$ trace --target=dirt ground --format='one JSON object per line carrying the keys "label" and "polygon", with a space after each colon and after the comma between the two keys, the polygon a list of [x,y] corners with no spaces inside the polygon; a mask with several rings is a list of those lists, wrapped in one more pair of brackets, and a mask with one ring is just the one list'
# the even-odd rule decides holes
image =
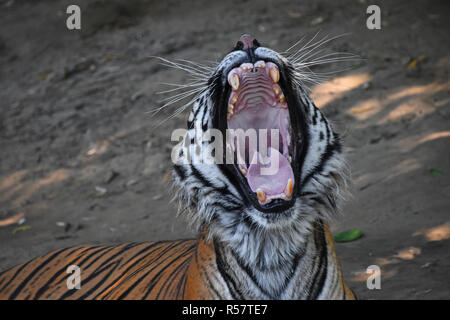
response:
{"label": "dirt ground", "polygon": [[[364,236],[353,242],[336,244],[348,283],[361,299],[450,299],[450,181],[449,8],[448,1],[376,1],[381,8],[382,30],[367,30],[366,23],[368,2],[361,0],[329,1],[124,1],[77,0],[82,12],[81,31],[69,31],[66,27],[66,7],[75,1],[23,1],[5,0],[0,5],[0,271],[53,249],[84,243],[99,244],[184,238],[193,236],[183,219],[175,218],[176,206],[170,202],[172,189],[164,178],[170,169],[171,135],[172,129],[185,127],[187,114],[183,113],[155,130],[155,124],[162,119],[151,117],[147,112],[162,103],[156,92],[166,89],[160,82],[187,83],[187,75],[160,65],[148,56],[187,59],[204,63],[221,60],[242,33],[251,33],[265,46],[284,51],[304,35],[311,37],[320,30],[323,35],[350,34],[331,43],[330,49],[357,54],[364,58],[357,66],[312,89],[312,97],[344,137],[352,173],[352,195],[344,206],[343,214],[332,226],[333,233],[356,227],[364,232]],[[365,269],[374,264],[381,267],[381,290],[368,290]],[[334,66],[321,66],[316,71],[333,70]]]}

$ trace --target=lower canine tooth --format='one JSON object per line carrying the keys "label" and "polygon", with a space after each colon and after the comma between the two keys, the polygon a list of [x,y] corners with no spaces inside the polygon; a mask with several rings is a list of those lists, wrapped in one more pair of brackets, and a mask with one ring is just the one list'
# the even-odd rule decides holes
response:
{"label": "lower canine tooth", "polygon": [[288,179],[288,180],[285,190],[285,194],[288,199],[291,198],[293,191],[293,183],[292,179]]}
{"label": "lower canine tooth", "polygon": [[260,203],[264,203],[266,199],[266,195],[264,191],[259,188],[256,191],[258,199]]}

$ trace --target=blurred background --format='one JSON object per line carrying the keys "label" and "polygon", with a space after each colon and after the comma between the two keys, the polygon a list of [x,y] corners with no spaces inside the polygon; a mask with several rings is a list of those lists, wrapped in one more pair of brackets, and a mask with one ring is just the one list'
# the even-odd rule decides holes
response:
{"label": "blurred background", "polygon": [[[177,204],[170,202],[173,193],[167,174],[170,170],[171,131],[186,126],[187,112],[180,114],[155,130],[156,123],[170,115],[175,109],[168,109],[156,118],[147,112],[160,105],[164,96],[155,93],[167,89],[161,82],[189,83],[189,75],[162,65],[148,56],[160,56],[170,59],[187,59],[206,64],[222,59],[242,33],[251,33],[262,45],[283,52],[303,36],[349,34],[329,44],[329,49],[361,55],[363,60],[319,85],[311,87],[311,96],[344,137],[353,178],[352,194],[332,227],[334,233],[350,229],[360,229],[365,235],[356,241],[337,244],[337,251],[349,284],[361,299],[450,299],[450,184],[449,5],[448,1],[378,1],[374,3],[363,0],[324,1],[174,1],[138,0],[44,1],[2,0],[0,8],[0,271],[54,249],[79,244],[100,244],[186,238],[194,235],[182,218],[175,218]],[[81,30],[68,30],[66,8],[71,3],[81,7]],[[381,267],[381,290],[368,290],[366,268],[373,263]],[[366,9],[371,3],[381,7],[381,30],[368,30]],[[346,69],[338,65],[321,65],[313,70],[319,72]]]}

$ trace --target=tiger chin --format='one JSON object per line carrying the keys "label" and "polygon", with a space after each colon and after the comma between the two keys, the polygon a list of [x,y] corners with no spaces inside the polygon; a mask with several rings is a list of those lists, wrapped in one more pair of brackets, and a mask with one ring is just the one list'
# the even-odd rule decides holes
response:
{"label": "tiger chin", "polygon": [[[54,251],[0,273],[0,299],[355,299],[354,294],[345,283],[327,223],[338,211],[338,204],[346,190],[347,169],[343,155],[341,141],[319,109],[315,107],[302,85],[303,74],[298,60],[284,56],[259,44],[257,40],[248,35],[242,35],[232,50],[214,69],[192,66],[185,69],[204,72],[204,86],[197,91],[189,118],[185,142],[193,141],[196,134],[213,128],[225,134],[227,129],[279,129],[279,146],[273,149],[269,141],[269,151],[279,158],[279,169],[274,175],[262,175],[260,162],[248,159],[260,153],[246,144],[244,160],[238,163],[210,163],[176,162],[172,176],[180,203],[180,211],[199,231],[199,239],[142,243],[131,243],[114,246],[78,246]],[[78,287],[68,286],[71,279],[66,269],[71,266],[78,266],[80,273]],[[192,146],[186,143],[179,153],[188,152]]]}

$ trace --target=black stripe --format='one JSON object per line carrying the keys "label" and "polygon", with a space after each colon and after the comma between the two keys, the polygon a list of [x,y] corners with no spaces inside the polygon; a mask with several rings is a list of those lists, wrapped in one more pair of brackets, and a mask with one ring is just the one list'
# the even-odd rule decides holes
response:
{"label": "black stripe", "polygon": [[312,122],[314,126],[317,124],[317,115],[318,111],[316,107],[314,106],[313,105],[313,110],[314,114],[313,112]]}
{"label": "black stripe", "polygon": [[[180,271],[182,271],[185,266],[190,262],[192,256],[191,256],[177,266],[173,272],[169,275],[165,281],[164,286],[161,286],[161,288],[157,295],[156,294],[156,299],[160,299],[158,298],[162,295],[163,289],[165,292],[164,297],[165,297],[172,284],[175,280]],[[192,247],[187,248],[186,252],[172,260],[173,261],[168,264],[169,265],[178,260],[182,258],[193,251],[191,250],[196,246],[194,245],[190,246]],[[143,299],[145,299],[153,288],[157,283],[159,276],[157,280],[155,277],[155,282],[153,286],[149,289]]]}
{"label": "black stripe", "polygon": [[175,169],[176,173],[179,177],[181,180],[185,180],[186,176],[185,170],[182,166],[178,165],[174,165],[173,168]]}
{"label": "black stripe", "polygon": [[[49,285],[53,283],[62,273],[66,272],[67,268],[67,265],[73,265],[76,260],[80,258],[79,256],[70,261],[70,262],[57,272],[42,286],[40,288],[37,292],[33,298],[34,299],[39,299],[41,295],[45,293],[48,289]],[[83,254],[87,252],[96,248],[97,247],[89,247],[91,248],[86,248],[80,253],[78,254]],[[79,249],[78,247],[76,250],[72,250],[66,257],[70,256],[74,252]]]}
{"label": "black stripe", "polygon": [[[134,247],[139,244],[133,243],[129,244],[128,244],[118,252],[108,258],[106,261],[102,262],[102,265],[108,263],[119,255],[128,250]],[[81,286],[83,286],[87,284],[97,275],[98,271],[94,271],[94,273],[90,274],[86,279],[82,279],[81,282]],[[103,253],[94,259],[93,260],[89,265],[84,268],[88,269],[92,264],[96,262],[101,258],[107,253],[110,251],[110,250],[104,253]],[[57,299],[65,299],[70,296],[74,294],[77,290],[72,290],[67,292],[62,296]],[[117,248],[121,247],[119,246],[120,247],[115,247],[111,248],[111,250]],[[81,267],[81,264],[77,265]],[[103,270],[104,268],[100,269]]]}
{"label": "black stripe", "polygon": [[[227,265],[223,259],[220,250],[220,246],[218,242],[214,240],[214,246],[216,257],[216,264],[218,268],[218,270],[225,282],[229,291],[234,299],[237,300],[243,300],[243,296],[242,293],[234,281],[225,270],[225,266]],[[230,286],[231,284],[232,288]]]}
{"label": "black stripe", "polygon": [[[120,245],[116,246],[112,246],[108,251],[102,253],[98,256],[95,257],[85,268],[85,270],[89,269],[93,264],[97,262],[111,251],[115,249],[117,249],[123,247],[120,251],[107,258],[106,260],[102,262],[102,265],[109,262],[113,259],[117,257],[121,254],[128,250],[129,250],[141,244],[139,243],[129,243],[127,244]],[[79,264],[80,267],[83,264]]]}
{"label": "black stripe", "polygon": [[[87,266],[85,268],[87,269],[95,262],[101,257],[103,256],[115,248],[117,247],[115,246],[105,246],[107,247],[102,247],[98,250],[94,252],[91,253],[81,261],[78,264],[79,268],[80,267],[92,257],[99,253],[102,252],[102,254],[99,256],[94,258],[92,262]],[[101,251],[106,251],[104,252]]]}
{"label": "black stripe", "polygon": [[[116,299],[119,300],[124,299],[141,281],[151,273],[154,269],[158,267],[161,263],[158,264],[158,265],[151,269],[138,279],[124,292]],[[174,243],[171,243],[156,257],[151,261],[153,262],[158,260],[170,250],[180,244],[176,242],[172,242]],[[135,273],[134,273],[129,276],[131,277],[135,275]]]}
{"label": "black stripe", "polygon": [[315,273],[313,279],[311,283],[312,288],[313,289],[309,290],[308,300],[315,299],[319,296],[322,291],[327,275],[328,266],[327,249],[326,243],[325,236],[322,223],[316,223],[315,226],[314,241],[316,245],[316,248],[319,248],[319,253],[318,268]]}
{"label": "black stripe", "polygon": [[92,274],[89,276],[89,280],[86,282],[88,282],[93,279],[94,279],[104,271],[108,269],[110,269],[110,271],[88,291],[85,294],[78,298],[78,300],[83,300],[96,291],[111,275],[119,265],[122,260],[122,258],[119,259],[119,260],[111,262],[111,263],[107,265],[102,268],[98,269]]}
{"label": "black stripe", "polygon": [[331,144],[327,145],[325,152],[321,155],[321,158],[319,164],[315,166],[313,170],[306,176],[302,183],[302,187],[303,186],[309,181],[309,179],[319,172],[322,171],[325,164],[332,156],[335,152],[339,152],[340,148],[340,145],[339,140],[335,140],[335,142]]}
{"label": "black stripe", "polygon": [[256,277],[252,271],[240,258],[233,250],[231,250],[232,254],[236,260],[239,266],[250,278],[254,283],[254,285],[260,289],[263,293],[270,297],[271,297],[271,294],[261,287],[258,282],[256,278]]}
{"label": "black stripe", "polygon": [[[110,249],[103,253],[104,254],[114,249],[115,246],[96,246],[92,248],[95,248],[102,247],[97,250],[91,253],[77,264],[78,268],[79,266],[81,271],[81,266],[86,262],[92,257],[101,252],[107,249]],[[45,299],[49,299],[52,295],[54,292],[58,291],[58,288],[54,288],[56,289],[51,292],[50,292],[46,295]],[[82,256],[84,253],[83,251]],[[61,280],[64,281],[64,279]]]}
{"label": "black stripe", "polygon": [[203,113],[201,121],[202,125],[202,130],[205,131],[206,131],[207,127],[206,128],[205,130],[204,125],[205,126],[207,126],[208,122],[207,124],[207,121],[205,124],[205,117],[208,113],[208,111],[207,113],[208,109],[205,104],[205,109]]}
{"label": "black stripe", "polygon": [[52,260],[62,253],[62,252],[66,250],[65,248],[59,250],[54,253],[37,267],[32,270],[25,280],[23,280],[10,296],[8,297],[9,301],[14,299],[19,295],[21,291],[30,280],[46,265]]}
{"label": "black stripe", "polygon": [[[111,285],[113,285],[121,278],[125,275],[134,267],[147,257],[155,252],[158,248],[156,248],[156,249],[149,252],[134,262],[132,265],[128,266],[126,270],[122,272],[122,275],[121,275],[114,280],[113,280]],[[131,258],[126,262],[124,262],[124,265],[131,261],[132,260],[139,255],[150,249],[154,248],[155,246],[159,245],[164,242],[155,242],[140,251]],[[102,299],[104,299],[110,295],[113,291],[111,291]],[[102,294],[102,292],[93,298],[95,299],[100,295]],[[107,289],[108,288],[104,289],[107,290]]]}
{"label": "black stripe", "polygon": [[[9,286],[9,285],[20,273],[26,266],[35,260],[36,259],[33,259],[24,264],[16,271],[14,275],[0,290],[0,292],[2,291]],[[11,269],[8,269],[2,273],[2,277],[3,276]]]}
{"label": "black stripe", "polygon": [[191,164],[191,169],[194,176],[207,187],[213,187],[209,180],[208,180],[196,169],[194,165]]}
{"label": "black stripe", "polygon": [[223,298],[220,294],[216,289],[213,284],[207,272],[205,270],[204,274],[204,278],[206,279],[209,289],[211,289],[218,299],[223,299]]}
{"label": "black stripe", "polygon": [[[151,280],[147,287],[147,291],[145,295],[143,296],[142,300],[145,300],[149,294],[150,294],[154,287],[156,285],[163,274],[163,273],[168,267],[172,265],[172,263],[176,261],[181,258],[185,257],[187,254],[191,253],[191,249],[195,246],[191,246],[185,251],[182,254],[177,254],[179,253],[180,252],[175,252],[177,255],[169,262],[167,262],[168,258],[167,260],[163,262],[167,264],[161,268]],[[173,257],[174,255],[175,254],[170,254],[167,258]],[[161,263],[157,265],[160,267]],[[156,269],[156,266],[155,268],[152,269]]]}
{"label": "black stripe", "polygon": [[297,255],[295,255],[290,273],[285,280],[284,284],[282,287],[282,291],[278,294],[280,295],[286,290],[289,284],[294,278],[296,271],[301,259],[304,255],[305,254],[305,250],[306,249],[302,248],[301,249]]}

